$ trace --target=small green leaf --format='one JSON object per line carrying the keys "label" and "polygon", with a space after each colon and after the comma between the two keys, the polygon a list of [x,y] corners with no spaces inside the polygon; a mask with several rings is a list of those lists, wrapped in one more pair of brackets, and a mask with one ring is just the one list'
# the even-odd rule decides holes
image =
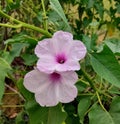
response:
{"label": "small green leaf", "polygon": [[12,69],[11,68],[9,64],[6,62],[8,61],[6,61],[2,58],[0,58],[0,102],[4,93],[5,85],[4,81],[5,77],[6,76],[8,71]]}
{"label": "small green leaf", "polygon": [[35,47],[38,41],[34,38],[27,35],[26,33],[22,32],[18,34],[13,36],[13,37],[5,41],[5,44],[20,43],[25,43],[30,45],[31,47]]}
{"label": "small green leaf", "polygon": [[82,39],[86,46],[88,51],[92,51],[96,49],[96,41],[98,37],[96,34],[92,34],[91,37],[87,36],[88,35],[83,35],[83,39]]}
{"label": "small green leaf", "polygon": [[24,47],[28,46],[28,44],[26,43],[14,43],[11,45],[12,47],[10,51],[11,52],[4,52],[3,55],[4,58],[10,65],[11,63],[14,59],[15,57],[19,57],[21,52]]}
{"label": "small green leaf", "polygon": [[67,118],[65,122],[65,124],[80,124],[79,119],[79,117],[77,116],[72,114],[72,115],[67,116]]}
{"label": "small green leaf", "polygon": [[111,50],[105,45],[103,51],[99,53],[92,53],[90,57],[91,63],[93,68],[97,74],[106,80],[110,83],[118,87],[120,87],[120,66],[117,60]]}
{"label": "small green leaf", "polygon": [[104,14],[102,13],[104,13],[104,9],[102,1],[100,5],[100,2],[95,1],[97,2],[94,4],[96,10],[99,14],[100,18],[102,19]]}
{"label": "small green leaf", "polygon": [[28,46],[28,44],[22,43],[13,43],[12,46],[12,50],[10,51],[10,55],[16,57],[18,57],[19,56],[22,49],[23,48],[26,46]]}
{"label": "small green leaf", "polygon": [[107,113],[109,112],[103,110],[101,107],[96,104],[94,105],[93,106],[91,110],[88,115],[89,117],[89,124],[115,124],[114,120],[113,119],[110,114],[111,113]]}
{"label": "small green leaf", "polygon": [[51,7],[54,9],[63,20],[66,26],[66,30],[69,31],[71,31],[71,29],[68,23],[67,19],[61,6],[58,0],[49,0],[50,2]]}
{"label": "small green leaf", "polygon": [[22,112],[18,113],[17,117],[15,119],[16,124],[26,124],[29,120],[28,116],[23,110]]}
{"label": "small green leaf", "polygon": [[94,0],[89,0],[88,3],[87,9],[88,8],[92,8],[95,2]]}
{"label": "small green leaf", "polygon": [[50,107],[49,110],[48,115],[48,119],[47,124],[62,124],[62,122],[64,122],[66,118],[66,113],[62,111],[61,107],[62,106],[58,105],[54,107]]}
{"label": "small green leaf", "polygon": [[40,105],[35,102],[35,100],[30,100],[32,101],[28,101],[25,105],[26,110],[28,111],[29,119],[30,124],[47,124],[48,114],[48,109],[50,108],[45,107],[41,107]]}
{"label": "small green leaf", "polygon": [[114,97],[110,106],[110,111],[109,111],[111,115],[112,116],[115,123],[115,124],[119,124],[120,120],[120,96],[116,96],[118,97]]}
{"label": "small green leaf", "polygon": [[120,13],[120,4],[119,4],[115,7],[117,7],[117,12]]}
{"label": "small green leaf", "polygon": [[1,71],[0,74],[0,103],[1,105],[1,100],[3,96],[5,87],[4,78],[5,80],[5,75],[1,75]]}
{"label": "small green leaf", "polygon": [[91,51],[91,38],[89,36],[85,35],[84,34],[82,40],[86,46],[88,51]]}
{"label": "small green leaf", "polygon": [[120,40],[118,39],[114,39],[116,38],[112,39],[114,38],[110,39],[109,39],[105,41],[106,45],[111,49],[113,53],[120,53]]}
{"label": "small green leaf", "polygon": [[[7,61],[4,59],[0,57],[0,72],[2,73],[9,71],[8,70],[8,69],[12,69],[11,68]],[[2,72],[2,71],[3,71],[4,72]]]}
{"label": "small green leaf", "polygon": [[77,83],[75,84],[78,90],[78,92],[81,92],[85,90],[87,86],[87,84],[84,84],[87,82],[83,83],[83,82],[79,80],[80,81],[75,82]]}
{"label": "small green leaf", "polygon": [[36,104],[35,100],[30,100],[32,101],[28,101],[25,105],[25,107],[28,112],[30,124],[61,124],[65,121],[66,117],[66,113],[62,111],[62,106],[58,104],[57,106],[48,108],[49,107],[41,107],[37,102]]}
{"label": "small green leaf", "polygon": [[112,86],[114,87],[109,88],[108,92],[112,93],[110,94],[115,94],[120,95],[120,91],[118,87]]}
{"label": "small green leaf", "polygon": [[25,53],[27,54],[23,54],[22,57],[25,63],[25,65],[31,66],[32,65],[36,62],[38,58],[34,55],[29,54]]}
{"label": "small green leaf", "polygon": [[83,124],[84,118],[86,113],[88,109],[91,104],[91,100],[90,97],[82,97],[84,98],[80,99],[80,101],[78,105],[78,113],[80,118],[80,122]]}

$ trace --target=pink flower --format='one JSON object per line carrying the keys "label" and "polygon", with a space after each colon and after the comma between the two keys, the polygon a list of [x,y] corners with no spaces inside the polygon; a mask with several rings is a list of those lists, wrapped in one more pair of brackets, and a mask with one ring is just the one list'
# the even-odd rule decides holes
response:
{"label": "pink flower", "polygon": [[77,40],[73,40],[73,37],[71,33],[60,31],[59,31],[55,33],[54,34],[52,38],[45,39],[39,42],[35,49],[35,53],[38,57],[39,59],[37,63],[37,68],[41,71],[47,73],[53,73],[55,71],[70,71],[79,70],[80,68],[79,60],[83,59],[85,57],[86,53],[86,48],[84,44],[81,41]]}
{"label": "pink flower", "polygon": [[67,103],[73,101],[74,99],[77,95],[77,89],[74,85],[78,78],[76,73],[72,71],[66,72],[54,72],[50,74],[45,73],[40,71],[37,69],[34,70],[26,74],[24,80],[24,84],[25,88],[34,93],[35,93],[35,98],[38,103],[42,106],[54,106],[58,104],[59,102],[63,103]]}

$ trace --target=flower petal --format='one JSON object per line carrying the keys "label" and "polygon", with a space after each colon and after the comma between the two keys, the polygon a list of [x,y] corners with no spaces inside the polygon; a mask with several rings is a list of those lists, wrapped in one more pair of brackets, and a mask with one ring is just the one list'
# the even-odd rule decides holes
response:
{"label": "flower petal", "polygon": [[37,57],[41,58],[42,57],[46,57],[44,56],[48,55],[52,56],[54,53],[53,45],[52,42],[52,38],[47,38],[49,39],[45,39],[39,42],[35,49],[35,53],[37,56]]}
{"label": "flower petal", "polygon": [[68,52],[71,46],[73,39],[73,35],[71,33],[60,31],[56,31],[58,32],[54,33],[52,40],[53,39],[52,41],[54,45],[54,49],[56,52],[56,54],[63,53],[64,53]]}
{"label": "flower petal", "polygon": [[78,61],[84,58],[86,53],[86,48],[82,42],[77,40],[73,40],[73,35],[71,33],[60,31],[56,31],[58,32],[54,33],[53,37],[48,39],[43,40],[40,42],[38,44],[35,49],[35,54],[40,58],[37,63],[37,67],[40,71],[48,73],[51,73],[55,71],[65,71],[78,70],[80,69],[80,65],[79,65]]}
{"label": "flower petal", "polygon": [[68,71],[70,72],[66,72],[61,74],[62,78],[61,84],[60,82],[59,85],[59,101],[63,103],[67,103],[72,101],[76,98],[77,94],[77,89],[74,84],[75,84],[78,79],[78,77],[76,73],[72,71]]}
{"label": "flower petal", "polygon": [[68,71],[66,72],[62,72],[61,75],[62,79],[65,84],[71,85],[72,83],[72,85],[76,83],[78,79],[78,76],[76,72],[72,71]]}
{"label": "flower petal", "polygon": [[75,40],[74,39],[72,46],[70,50],[69,56],[73,61],[73,59],[76,60],[80,60],[84,58],[86,54],[87,51],[85,46],[81,41]]}
{"label": "flower petal", "polygon": [[74,85],[78,78],[77,74],[76,73],[72,71],[64,72],[54,72],[54,77],[56,73],[56,76],[58,76],[59,74],[60,78],[56,77],[54,81],[51,77],[51,74],[47,74],[39,71],[39,70],[36,69],[26,74],[24,80],[24,86],[30,91],[35,93],[35,98],[38,103],[42,106],[54,106],[58,104],[58,102],[62,102],[64,103],[71,102],[77,95],[77,89]]}
{"label": "flower petal", "polygon": [[74,85],[70,86],[72,85],[67,85],[63,83],[63,85],[62,83],[59,87],[60,91],[59,89],[59,101],[63,103],[68,103],[74,100],[77,96],[77,89]]}
{"label": "flower petal", "polygon": [[78,79],[78,77],[76,73],[72,71],[67,71],[69,72],[65,72],[61,73],[61,76],[62,78],[60,83],[58,83],[59,87],[58,85],[59,89],[56,91],[58,91],[57,94],[59,95],[57,95],[59,99],[59,101],[63,103],[67,103],[73,101],[77,95],[77,89],[74,84],[75,84]]}
{"label": "flower petal", "polygon": [[73,38],[72,34],[67,32],[59,31],[55,33],[54,34],[52,38],[45,39],[39,42],[35,49],[35,54],[40,58],[45,56],[46,55],[51,55],[56,54],[61,51],[62,53],[62,51],[66,51],[71,45],[71,41]]}
{"label": "flower petal", "polygon": [[46,73],[50,73],[54,72],[55,68],[55,64],[56,64],[53,58],[49,56],[46,58],[42,58],[38,60],[37,64],[37,68],[41,71]]}
{"label": "flower petal", "polygon": [[24,78],[24,83],[23,83],[26,89],[27,89],[32,92],[36,92],[40,90],[43,91],[45,89],[46,89],[47,86],[51,84],[48,83],[48,80],[49,78],[47,74],[41,72],[36,69],[37,70],[34,70],[26,74]]}
{"label": "flower petal", "polygon": [[71,71],[69,72],[58,73],[61,75],[61,80],[57,81],[59,82],[54,82],[54,83],[49,80],[48,82],[52,85],[49,85],[46,89],[45,88],[43,92],[40,91],[39,93],[39,91],[35,93],[35,97],[37,102],[42,106],[54,106],[58,104],[58,102],[67,103],[73,101],[74,99],[77,95],[77,89],[74,85],[76,82],[78,78],[77,74],[74,72]]}
{"label": "flower petal", "polygon": [[57,64],[55,67],[57,68],[54,70],[62,72],[67,71],[72,71],[79,70],[80,69],[80,65],[78,61],[69,60],[63,64]]}
{"label": "flower petal", "polygon": [[58,102],[57,91],[57,86],[56,88],[57,85],[52,84],[42,92],[39,92],[35,93],[35,97],[37,102],[42,106],[53,106],[57,105],[59,101]]}
{"label": "flower petal", "polygon": [[73,39],[73,35],[71,33],[62,31],[58,31],[54,33],[53,37],[56,38],[61,41],[61,40],[65,39],[63,40],[72,40]]}

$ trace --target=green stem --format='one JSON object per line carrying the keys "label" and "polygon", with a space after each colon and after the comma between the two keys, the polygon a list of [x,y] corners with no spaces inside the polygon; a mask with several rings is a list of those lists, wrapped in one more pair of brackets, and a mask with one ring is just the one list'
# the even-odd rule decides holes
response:
{"label": "green stem", "polygon": [[8,24],[0,23],[0,26],[4,27],[13,28],[21,28],[23,26],[20,24],[16,25],[12,25]]}
{"label": "green stem", "polygon": [[85,93],[87,94],[83,93],[85,94],[81,93],[82,94],[78,93],[78,96],[93,96],[95,94],[89,93]]}
{"label": "green stem", "polygon": [[85,71],[81,69],[81,71],[84,77],[86,78],[90,85],[96,93],[97,90],[96,87],[95,88],[94,83],[89,76]]}
{"label": "green stem", "polygon": [[89,85],[89,83],[81,79],[77,79],[79,80],[76,82],[84,83],[82,84]]}
{"label": "green stem", "polygon": [[101,107],[102,107],[103,110],[107,112],[102,103],[98,92],[96,92],[97,97]]}
{"label": "green stem", "polygon": [[47,19],[45,7],[44,0],[41,0],[42,3],[43,13],[44,24],[45,30],[48,30],[47,23]]}
{"label": "green stem", "polygon": [[[21,24],[22,27],[28,28],[39,32],[44,35],[48,37],[49,37],[53,36],[47,31],[37,27],[33,25],[28,24],[13,18],[13,17],[10,16],[6,14],[1,10],[0,11],[0,15],[4,17],[5,17],[11,21],[15,22],[16,23]],[[6,23],[5,25],[3,23],[3,27],[4,26],[6,27]],[[9,26],[8,24],[7,26]],[[11,25],[10,24],[10,26],[11,26]],[[13,27],[14,27],[14,26],[13,25]],[[18,28],[19,28],[19,27],[18,26]]]}

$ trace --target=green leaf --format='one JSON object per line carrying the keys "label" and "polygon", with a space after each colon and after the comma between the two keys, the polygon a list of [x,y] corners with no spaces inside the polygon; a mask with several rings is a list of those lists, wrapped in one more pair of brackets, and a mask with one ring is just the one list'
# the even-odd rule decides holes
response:
{"label": "green leaf", "polygon": [[63,22],[63,18],[62,20],[61,18],[56,11],[52,10],[50,12],[49,10],[48,16],[48,20],[51,26],[51,28],[58,30],[66,30],[66,26],[64,20]]}
{"label": "green leaf", "polygon": [[104,16],[103,12],[104,14],[104,7],[102,2],[100,2],[96,1],[94,5],[96,10],[99,15],[102,20],[103,18],[103,14]]}
{"label": "green leaf", "polygon": [[118,87],[120,87],[120,66],[114,55],[110,49],[105,45],[103,51],[99,53],[92,53],[90,56],[91,63],[93,68],[97,74],[106,80],[110,83]]}
{"label": "green leaf", "polygon": [[120,13],[120,4],[119,4],[115,7],[117,7],[117,12]]}
{"label": "green leaf", "polygon": [[25,65],[26,65],[30,66],[34,64],[38,59],[35,55],[33,55],[25,53],[25,54],[22,55],[23,61],[24,59]]}
{"label": "green leaf", "polygon": [[25,104],[26,111],[27,110],[28,111],[29,119],[30,124],[47,124],[46,121],[47,123],[48,115],[48,108],[46,107],[42,107],[33,100],[29,101]]}
{"label": "green leaf", "polygon": [[66,124],[80,124],[79,119],[79,117],[75,115],[71,114],[73,115],[69,115],[66,120],[65,123]]}
{"label": "green leaf", "polygon": [[93,0],[89,0],[88,3],[87,9],[88,8],[92,8],[94,5],[95,1]]}
{"label": "green leaf", "polygon": [[58,106],[47,108],[49,107],[42,107],[34,101],[32,100],[33,101],[28,101],[26,105],[25,106],[25,107],[28,112],[30,120],[30,124],[62,124],[62,122],[64,122],[66,118],[66,113],[62,111],[62,107],[60,105],[56,105]]}
{"label": "green leaf", "polygon": [[62,122],[64,122],[66,118],[66,113],[62,111],[61,107],[62,106],[58,105],[54,107],[50,107],[49,109],[48,118],[47,124],[62,124]]}
{"label": "green leaf", "polygon": [[111,38],[113,39],[109,39],[105,41],[106,45],[111,49],[113,53],[120,53],[120,40],[119,39]]}
{"label": "green leaf", "polygon": [[91,38],[89,36],[85,35],[84,34],[82,40],[86,46],[88,51],[91,51]]}
{"label": "green leaf", "polygon": [[67,19],[61,6],[58,0],[49,0],[50,2],[51,7],[55,10],[62,19],[64,22],[66,26],[66,31],[71,31],[71,29],[68,23]]}
{"label": "green leaf", "polygon": [[5,87],[4,78],[5,80],[5,75],[1,75],[1,71],[0,74],[0,103],[1,105],[1,100],[3,96]]}
{"label": "green leaf", "polygon": [[5,73],[9,70],[7,69],[11,69],[11,68],[7,61],[4,59],[0,57],[0,70],[1,74],[4,73]]}
{"label": "green leaf", "polygon": [[15,57],[19,57],[22,50],[24,48],[29,45],[26,43],[14,43],[11,45],[12,47],[10,51],[11,52],[4,52],[3,55],[2,55],[5,60],[10,64],[11,64],[11,63],[14,59]]}
{"label": "green leaf", "polygon": [[23,111],[19,113],[18,113],[17,117],[15,119],[16,124],[26,124],[27,123],[29,119],[28,120],[28,115]]}
{"label": "green leaf", "polygon": [[96,41],[98,37],[96,34],[92,34],[92,36],[90,37],[86,35],[83,35],[83,39],[82,39],[86,46],[88,51],[92,51],[96,49]]}
{"label": "green leaf", "polygon": [[18,57],[19,56],[22,49],[23,48],[26,46],[28,46],[28,44],[22,43],[13,43],[12,46],[12,50],[10,51],[10,55],[16,57]]}
{"label": "green leaf", "polygon": [[9,64],[6,62],[8,61],[6,61],[2,58],[0,58],[0,102],[4,93],[5,85],[4,81],[5,77],[7,74],[7,73],[11,68]]}
{"label": "green leaf", "polygon": [[12,1],[14,0],[6,0],[7,4],[6,9],[5,7],[6,11],[9,11],[14,9],[18,9],[20,6],[20,0]]}
{"label": "green leaf", "polygon": [[80,101],[78,105],[78,113],[80,118],[80,122],[83,124],[84,118],[86,113],[88,109],[91,104],[91,100],[90,97],[82,97],[84,98],[80,99]]}
{"label": "green leaf", "polygon": [[18,34],[13,36],[13,37],[5,41],[5,44],[20,43],[24,43],[29,44],[32,48],[35,47],[38,41],[34,38],[27,35],[26,33],[22,32]]}
{"label": "green leaf", "polygon": [[11,38],[6,40],[5,43],[6,44],[16,43],[21,42],[23,41],[25,36],[27,36],[23,33],[22,33],[15,35]]}
{"label": "green leaf", "polygon": [[12,46],[12,48],[7,56],[6,61],[10,63],[14,60],[14,58],[19,56],[21,52],[24,47],[28,46],[28,44],[24,43],[13,43]]}
{"label": "green leaf", "polygon": [[107,113],[109,112],[103,110],[101,107],[96,104],[94,105],[93,106],[91,110],[88,115],[89,117],[89,122],[90,120],[89,124],[115,124],[114,120],[113,119],[110,114],[111,113]]}
{"label": "green leaf", "polygon": [[79,93],[80,91],[80,93],[86,89],[87,85],[88,84],[86,84],[79,80],[80,81],[75,82],[77,83],[75,84],[78,90]]}
{"label": "green leaf", "polygon": [[119,124],[120,120],[120,96],[116,96],[118,97],[114,97],[110,106],[110,111],[109,111],[111,115],[112,116],[115,123],[115,124]]}
{"label": "green leaf", "polygon": [[118,87],[112,86],[114,87],[109,88],[108,92],[112,94],[115,94],[120,95],[120,91]]}

